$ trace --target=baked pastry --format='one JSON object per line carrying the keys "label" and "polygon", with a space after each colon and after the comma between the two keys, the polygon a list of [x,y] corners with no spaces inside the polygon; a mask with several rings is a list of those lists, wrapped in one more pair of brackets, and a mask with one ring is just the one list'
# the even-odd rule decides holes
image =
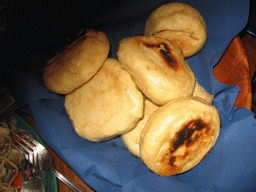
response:
{"label": "baked pastry", "polygon": [[208,104],[212,104],[213,103],[214,95],[209,94],[198,82],[199,81],[196,81],[195,88],[193,95],[195,97],[199,97],[205,100]]}
{"label": "baked pastry", "polygon": [[220,118],[217,109],[212,105],[207,104],[204,100],[196,97],[188,97],[184,98],[179,98],[170,102],[156,110],[149,118],[141,134],[140,141],[140,157],[147,167],[152,171],[161,176],[169,176],[185,172],[191,169],[201,162],[204,157],[205,157],[215,144],[219,135],[220,129]]}
{"label": "baked pastry", "polygon": [[86,31],[86,33],[64,49],[64,50],[48,61],[47,61],[43,76],[45,85],[49,90],[58,94],[67,94],[71,92],[88,81],[92,76],[94,76],[99,69],[103,64],[107,58],[109,53],[110,47],[109,41],[105,34],[100,31],[96,31],[91,29]]}
{"label": "baked pastry", "polygon": [[140,135],[146,123],[150,116],[155,110],[159,108],[160,107],[156,105],[152,102],[146,98],[145,100],[144,115],[143,117],[138,123],[134,129],[127,133],[122,135],[121,136],[122,141],[131,153],[135,156],[140,157],[139,143],[140,141]]}
{"label": "baked pastry", "polygon": [[138,89],[131,76],[126,70],[121,67],[120,63],[116,59],[108,58],[106,61],[94,77],[89,81],[71,93],[65,96],[65,100],[64,105],[67,113],[77,134],[83,138],[94,142],[98,142],[111,139],[121,134],[124,134],[132,130],[143,116],[144,100],[142,93]]}
{"label": "baked pastry", "polygon": [[206,24],[203,17],[196,9],[185,3],[174,2],[172,3],[164,4],[152,12],[150,16],[147,19],[145,24],[144,35],[149,36],[153,36],[165,38],[173,42],[175,42],[182,48],[183,52],[185,58],[189,57],[195,54],[200,51],[206,42],[207,38],[207,29]]}
{"label": "baked pastry", "polygon": [[135,82],[146,97],[156,104],[159,105],[163,105],[172,99],[181,97],[192,96],[194,90],[196,79],[194,74],[190,67],[183,57],[181,49],[174,43],[168,40],[161,38],[147,36],[136,36],[122,39],[119,44],[119,48],[117,53],[118,59],[123,67],[131,74]]}

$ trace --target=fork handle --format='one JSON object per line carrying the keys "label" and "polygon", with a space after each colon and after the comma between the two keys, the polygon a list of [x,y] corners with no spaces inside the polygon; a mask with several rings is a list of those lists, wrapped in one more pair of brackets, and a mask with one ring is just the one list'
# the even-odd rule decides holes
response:
{"label": "fork handle", "polygon": [[84,190],[78,187],[70,181],[68,179],[55,169],[52,169],[51,172],[60,180],[65,184],[72,190],[75,192],[85,192]]}

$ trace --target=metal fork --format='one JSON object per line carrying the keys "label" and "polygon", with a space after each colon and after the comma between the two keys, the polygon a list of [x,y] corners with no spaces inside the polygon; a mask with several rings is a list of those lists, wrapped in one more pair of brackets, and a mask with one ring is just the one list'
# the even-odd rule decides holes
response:
{"label": "metal fork", "polygon": [[[39,169],[46,170],[52,172],[55,176],[65,184],[72,190],[75,192],[83,192],[85,191],[75,185],[59,172],[57,170],[54,165],[51,154],[50,154],[46,148],[37,141],[31,137],[21,133],[15,133],[18,131],[11,130],[12,134],[18,138],[12,137],[19,146],[24,150],[25,154],[25,158],[32,164],[39,165]],[[20,134],[21,135],[23,136],[21,138]]]}
{"label": "metal fork", "polygon": [[42,192],[46,191],[44,189],[43,183],[42,172],[39,167],[35,166],[32,165],[27,162],[22,171],[22,177],[21,192]]}

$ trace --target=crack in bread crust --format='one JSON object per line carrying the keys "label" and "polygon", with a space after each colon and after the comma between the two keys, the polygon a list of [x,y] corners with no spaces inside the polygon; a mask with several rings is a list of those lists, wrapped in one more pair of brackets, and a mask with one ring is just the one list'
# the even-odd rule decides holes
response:
{"label": "crack in bread crust", "polygon": [[152,33],[152,36],[157,36],[162,33],[167,32],[169,32],[170,34],[174,34],[183,33],[181,34],[191,38],[192,39],[198,41],[200,41],[200,39],[194,35],[193,36],[193,32],[187,32],[183,30],[177,30],[166,29],[162,30]]}

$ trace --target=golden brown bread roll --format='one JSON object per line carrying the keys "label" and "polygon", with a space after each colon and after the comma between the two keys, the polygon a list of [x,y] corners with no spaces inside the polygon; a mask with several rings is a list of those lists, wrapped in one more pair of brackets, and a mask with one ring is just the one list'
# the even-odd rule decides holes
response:
{"label": "golden brown bread roll", "polygon": [[135,36],[126,38],[120,41],[118,52],[117,51],[118,58],[121,64],[132,76],[135,82],[146,97],[156,104],[159,105],[163,105],[174,98],[190,96],[193,94],[196,80],[195,75],[183,57],[181,49],[176,44],[171,42],[168,40],[160,38],[146,36]]}
{"label": "golden brown bread roll", "polygon": [[158,109],[151,115],[142,131],[140,139],[140,157],[142,160],[150,170],[162,176],[169,176],[185,172],[196,166],[205,157],[215,144],[220,132],[220,118],[217,109],[212,105],[207,104],[204,100],[196,97],[187,97],[185,98],[180,98],[171,101]]}
{"label": "golden brown bread roll", "polygon": [[67,113],[77,134],[83,138],[94,142],[98,142],[111,139],[121,134],[124,134],[132,130],[137,124],[143,115],[144,99],[142,94],[138,89],[131,76],[126,70],[122,68],[119,62],[115,59],[108,58],[106,61],[94,77],[89,81],[71,93],[65,96],[65,100],[64,105]]}
{"label": "golden brown bread roll", "polygon": [[46,87],[53,92],[60,94],[67,94],[71,92],[89,80],[99,69],[107,58],[108,56],[110,47],[108,38],[106,36],[103,32],[98,31],[92,30],[87,30],[85,34],[75,41],[61,52],[47,62],[47,66],[45,67],[43,76]]}
{"label": "golden brown bread roll", "polygon": [[144,35],[149,36],[153,36],[165,38],[173,42],[175,42],[180,46],[183,51],[184,57],[189,57],[195,54],[200,51],[206,42],[207,38],[207,29],[206,24],[203,17],[197,10],[190,6],[184,3],[173,2],[173,3],[164,4],[152,12],[146,21],[144,31]]}
{"label": "golden brown bread roll", "polygon": [[159,108],[160,107],[156,105],[152,102],[146,98],[145,101],[144,114],[143,118],[139,121],[135,128],[129,132],[120,136],[123,142],[130,152],[135,156],[140,157],[139,143],[140,141],[140,135],[146,123],[150,116],[155,110]]}

